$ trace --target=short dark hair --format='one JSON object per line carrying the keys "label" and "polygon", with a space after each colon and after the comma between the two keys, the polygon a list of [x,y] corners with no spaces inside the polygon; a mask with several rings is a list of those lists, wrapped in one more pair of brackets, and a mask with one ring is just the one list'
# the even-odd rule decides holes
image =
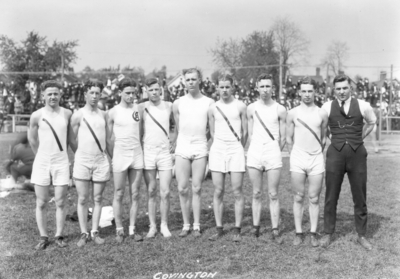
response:
{"label": "short dark hair", "polygon": [[197,73],[197,74],[201,83],[202,79],[202,73],[200,69],[196,67],[195,68],[183,69],[182,72],[183,76],[184,76],[189,73]]}
{"label": "short dark hair", "polygon": [[85,91],[87,91],[91,89],[92,87],[96,87],[100,88],[100,91],[102,91],[104,87],[104,85],[101,81],[95,80],[96,81],[87,80],[84,85]]}
{"label": "short dark hair", "polygon": [[155,78],[148,78],[147,80],[146,78],[145,84],[148,88],[149,87],[154,84],[158,84],[158,80]]}
{"label": "short dark hair", "polygon": [[233,85],[233,78],[232,76],[228,74],[223,74],[225,75],[221,75],[218,79],[217,85],[220,81],[228,81],[232,84],[230,85]]}
{"label": "short dark hair", "polygon": [[351,85],[351,81],[350,77],[346,76],[348,75],[342,74],[340,74],[336,76],[335,77],[333,81],[333,85],[335,85],[335,83],[339,82],[348,81],[349,85]]}
{"label": "short dark hair", "polygon": [[125,78],[121,80],[118,84],[118,89],[122,91],[125,89],[123,88],[130,87],[136,87],[136,83],[135,81],[128,78]]}
{"label": "short dark hair", "polygon": [[271,74],[261,73],[263,74],[260,74],[257,78],[257,82],[261,81],[262,80],[271,80],[271,82],[273,82],[273,78]]}
{"label": "short dark hair", "polygon": [[305,77],[301,78],[299,82],[300,86],[303,84],[307,84],[312,85],[315,90],[316,84],[316,82],[311,78],[307,76]]}
{"label": "short dark hair", "polygon": [[60,91],[62,88],[62,86],[58,81],[54,80],[48,80],[44,82],[43,82],[40,87],[41,87],[41,91],[43,92],[48,88],[58,88]]}

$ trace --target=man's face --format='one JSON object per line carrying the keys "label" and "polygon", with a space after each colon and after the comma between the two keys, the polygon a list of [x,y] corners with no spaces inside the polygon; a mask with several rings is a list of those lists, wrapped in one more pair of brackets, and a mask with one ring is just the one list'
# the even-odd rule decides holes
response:
{"label": "man's face", "polygon": [[338,82],[337,81],[334,85],[334,90],[339,101],[346,101],[351,95],[351,90],[352,92],[350,85],[347,80],[346,81]]}
{"label": "man's face", "polygon": [[130,87],[125,87],[121,93],[121,101],[123,101],[128,104],[133,104],[134,100],[135,93],[136,91],[135,87],[132,87],[128,86]]}
{"label": "man's face", "polygon": [[300,93],[301,101],[306,104],[310,104],[314,102],[315,93],[314,88],[314,86],[310,84],[301,84],[300,89]]}
{"label": "man's face", "polygon": [[199,90],[199,86],[200,82],[198,75],[196,72],[191,72],[193,73],[189,73],[185,74],[185,81],[187,89],[189,93]]}
{"label": "man's face", "polygon": [[271,98],[272,92],[272,81],[269,79],[262,79],[264,80],[260,80],[257,85],[258,91],[262,100],[265,100]]}
{"label": "man's face", "polygon": [[150,101],[154,102],[158,102],[160,99],[161,92],[160,87],[158,83],[154,83],[156,84],[153,84],[148,87],[147,86],[147,91],[149,98]]}
{"label": "man's face", "polygon": [[93,86],[85,93],[86,101],[87,103],[93,106],[98,104],[99,98],[100,100],[101,91],[99,87],[95,87]]}
{"label": "man's face", "polygon": [[45,101],[46,105],[48,105],[51,107],[55,107],[59,105],[59,102],[61,97],[61,93],[59,89],[55,87],[48,87],[50,88],[46,88],[44,92],[42,94],[43,98]]}
{"label": "man's face", "polygon": [[218,86],[219,95],[220,95],[223,100],[228,100],[231,98],[232,94],[232,86],[230,81],[219,81]]}

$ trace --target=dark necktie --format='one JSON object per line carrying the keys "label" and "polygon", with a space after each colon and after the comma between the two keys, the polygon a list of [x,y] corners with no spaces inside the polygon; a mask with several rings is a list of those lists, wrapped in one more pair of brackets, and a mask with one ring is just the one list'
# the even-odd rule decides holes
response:
{"label": "dark necktie", "polygon": [[341,104],[340,110],[343,115],[346,116],[346,114],[344,110],[344,107],[345,101],[342,101]]}

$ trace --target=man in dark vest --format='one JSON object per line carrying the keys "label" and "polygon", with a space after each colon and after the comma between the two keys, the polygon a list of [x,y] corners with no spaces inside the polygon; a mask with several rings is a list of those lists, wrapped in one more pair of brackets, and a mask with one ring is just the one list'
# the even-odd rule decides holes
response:
{"label": "man in dark vest", "polygon": [[328,124],[331,134],[331,144],[327,150],[326,159],[326,188],[324,218],[324,228],[325,234],[320,243],[322,247],[328,247],[331,241],[335,229],[337,204],[339,197],[344,176],[346,171],[349,179],[354,205],[354,210],[356,230],[358,234],[357,242],[367,250],[371,250],[372,246],[365,237],[367,224],[366,186],[367,180],[367,152],[363,144],[363,140],[372,130],[376,121],[376,117],[370,104],[362,100],[351,98],[352,89],[350,83],[350,78],[345,75],[337,75],[333,81],[334,91],[336,95],[336,99],[325,103],[321,109],[328,114]]}

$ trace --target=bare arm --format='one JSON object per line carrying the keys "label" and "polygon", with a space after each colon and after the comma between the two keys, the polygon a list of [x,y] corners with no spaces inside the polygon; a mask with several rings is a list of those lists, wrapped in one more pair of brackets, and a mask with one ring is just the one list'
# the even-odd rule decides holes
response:
{"label": "bare arm", "polygon": [[[206,136],[207,142],[211,137],[210,126],[208,130],[206,130]],[[213,99],[209,98],[209,109],[215,102]],[[209,123],[209,118],[208,121]]]}
{"label": "bare arm", "polygon": [[144,111],[145,107],[144,103],[142,103],[138,105],[139,116],[140,120],[139,125],[139,140],[141,144],[142,148],[143,147],[143,143],[144,129]]}
{"label": "bare arm", "polygon": [[178,139],[179,129],[179,99],[173,103],[172,112],[174,117],[175,123],[175,129],[174,136],[175,137],[171,138],[171,153],[173,153],[175,152],[177,137]]}
{"label": "bare arm", "polygon": [[247,142],[248,136],[248,129],[247,112],[247,108],[245,104],[241,102],[240,103],[240,111],[242,136],[241,141],[242,146],[245,147]]}
{"label": "bare arm", "polygon": [[70,146],[74,153],[75,153],[78,147],[78,142],[77,137],[80,126],[80,123],[82,115],[78,110],[77,112],[76,112],[72,115],[69,127],[69,142]]}
{"label": "bare arm", "polygon": [[248,129],[248,140],[250,144],[250,142],[252,137],[253,129],[254,120],[253,118],[254,108],[253,104],[251,104],[247,107],[247,111]]}
{"label": "bare arm", "polygon": [[211,143],[212,144],[214,140],[215,129],[215,125],[214,110],[215,105],[211,105],[209,108],[208,113],[208,121],[210,133]]}
{"label": "bare arm", "polygon": [[288,148],[289,154],[290,154],[293,148],[294,140],[294,127],[295,127],[294,123],[294,119],[295,109],[288,112],[286,120],[286,141]]}
{"label": "bare arm", "polygon": [[111,109],[106,115],[106,127],[107,125],[106,132],[106,147],[107,151],[111,158],[113,158],[113,156],[114,142],[112,138],[114,121],[113,116],[114,118],[114,109]]}
{"label": "bare arm", "polygon": [[28,139],[31,147],[35,155],[36,153],[37,155],[38,147],[39,147],[38,130],[39,126],[38,125],[41,114],[41,111],[39,110],[33,113],[30,118],[30,124],[28,132]]}
{"label": "bare arm", "polygon": [[282,151],[286,143],[286,118],[287,112],[285,108],[281,105],[278,106],[278,111],[280,135],[280,147]]}
{"label": "bare arm", "polygon": [[373,129],[376,123],[377,119],[375,113],[374,114],[372,107],[371,108],[370,104],[366,104],[366,106],[364,112],[364,116],[366,123],[363,128],[363,132],[362,137],[363,139],[368,136]]}
{"label": "bare arm", "polygon": [[321,130],[321,135],[322,151],[323,151],[326,145],[327,136],[328,126],[328,115],[326,111],[322,109],[321,108],[319,112],[321,119],[322,117]]}

